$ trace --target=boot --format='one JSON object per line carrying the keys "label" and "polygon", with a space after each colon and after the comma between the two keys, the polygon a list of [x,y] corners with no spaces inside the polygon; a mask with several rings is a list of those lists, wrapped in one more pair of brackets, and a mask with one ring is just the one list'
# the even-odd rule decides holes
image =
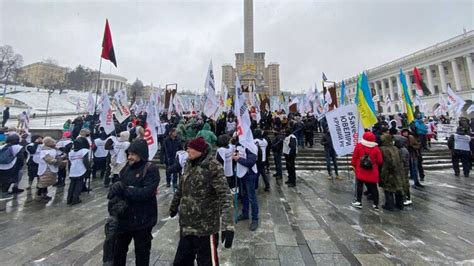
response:
{"label": "boot", "polygon": [[389,211],[393,211],[394,209],[394,193],[390,192],[384,191],[385,199],[385,204],[381,207],[384,209]]}
{"label": "boot", "polygon": [[249,228],[251,232],[252,231],[255,231],[258,227],[258,220],[252,220],[252,221]]}
{"label": "boot", "polygon": [[249,216],[248,215],[240,214],[237,219],[239,221],[248,220],[249,218]]}
{"label": "boot", "polygon": [[11,192],[9,193],[12,194],[18,194],[23,192],[25,190],[21,189],[17,188],[19,187],[13,187]]}
{"label": "boot", "polygon": [[396,208],[400,209],[398,210],[403,210],[404,206],[404,196],[401,191],[397,191],[395,194],[395,204]]}

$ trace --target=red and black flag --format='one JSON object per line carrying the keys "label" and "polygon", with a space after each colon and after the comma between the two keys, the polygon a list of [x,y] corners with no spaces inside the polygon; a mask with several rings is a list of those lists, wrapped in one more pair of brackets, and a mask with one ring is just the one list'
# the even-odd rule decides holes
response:
{"label": "red and black flag", "polygon": [[[415,67],[413,71],[413,73],[415,81],[417,88],[418,91],[421,92],[420,96],[424,96],[423,95],[427,96],[431,95],[431,92],[423,81],[422,77],[418,69]],[[428,71],[430,71],[429,69]]]}
{"label": "red and black flag", "polygon": [[104,34],[102,46],[102,52],[101,57],[110,61],[117,67],[117,64],[114,51],[113,45],[111,32],[109,26],[108,20],[106,19],[105,31]]}

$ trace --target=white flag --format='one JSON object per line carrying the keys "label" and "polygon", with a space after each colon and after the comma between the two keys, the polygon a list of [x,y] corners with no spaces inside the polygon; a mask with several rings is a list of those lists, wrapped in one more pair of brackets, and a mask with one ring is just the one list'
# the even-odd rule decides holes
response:
{"label": "white flag", "polygon": [[176,94],[174,98],[175,108],[177,114],[182,115],[184,110],[184,106],[182,102],[181,96],[178,94]]}
{"label": "white flag", "polygon": [[329,90],[327,90],[325,96],[325,100],[328,105],[331,105],[332,103],[332,98],[330,93]]}
{"label": "white flag", "polygon": [[146,141],[148,146],[149,154],[149,160],[152,160],[158,150],[157,127],[157,125],[156,108],[151,99],[150,100],[147,107],[147,122],[146,122],[144,138]]}
{"label": "white flag", "polygon": [[474,111],[474,104],[471,104],[467,110],[466,111],[466,112],[468,115],[472,112]]}
{"label": "white flag", "polygon": [[123,93],[123,91],[119,91],[115,93],[114,97],[114,101],[115,113],[117,120],[121,123],[127,119],[131,114],[130,109],[128,106],[128,104],[125,99],[126,96]]}
{"label": "white flag", "polygon": [[92,94],[93,93],[89,91],[87,105],[87,110],[89,114],[90,115],[94,115],[94,99]]}
{"label": "white flag", "polygon": [[237,132],[239,139],[239,143],[250,151],[256,155],[258,154],[258,150],[255,144],[252,132],[250,128],[251,122],[246,101],[241,89],[240,81],[236,73],[235,86],[236,90],[235,93],[234,108],[234,112],[237,117]]}
{"label": "white flag", "polygon": [[228,95],[228,89],[226,85],[224,84],[226,83],[222,83],[223,93],[224,91],[223,102],[225,108],[226,106],[225,110],[229,109],[226,107],[228,107],[226,103],[227,103]]}
{"label": "white flag", "polygon": [[109,134],[116,129],[114,125],[112,107],[111,107],[108,95],[104,92],[102,95],[102,101],[101,99],[102,105],[100,117],[100,124],[104,129],[107,135],[108,134]]}
{"label": "white flag", "polygon": [[206,99],[204,106],[204,110],[203,110],[205,115],[210,118],[213,118],[215,114],[218,107],[218,103],[215,90],[215,81],[214,77],[212,63],[212,59],[209,65],[209,66],[205,83],[205,87]]}
{"label": "white flag", "polygon": [[291,98],[291,102],[288,103],[288,107],[292,106],[294,104],[298,104],[299,103],[299,99],[296,97],[295,96],[292,100]]}
{"label": "white flag", "polygon": [[465,102],[461,97],[454,93],[449,85],[448,85],[447,89],[448,95],[448,99],[449,107],[450,109],[454,109],[455,113],[456,114],[460,114],[461,111],[465,104]]}

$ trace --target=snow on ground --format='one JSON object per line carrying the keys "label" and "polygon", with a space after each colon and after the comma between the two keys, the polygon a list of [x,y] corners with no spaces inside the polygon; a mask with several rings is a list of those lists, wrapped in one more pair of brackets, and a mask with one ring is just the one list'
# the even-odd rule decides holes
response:
{"label": "snow on ground", "polygon": [[[32,108],[31,113],[44,114],[46,111],[48,96],[47,90],[43,89],[38,89],[33,87],[13,86],[8,86],[6,97],[20,101]],[[68,90],[60,94],[56,90],[51,96],[49,106],[49,113],[68,113],[75,112],[78,99],[79,99],[81,110],[85,110],[88,96],[88,92],[84,92]],[[11,117],[15,117],[20,113],[27,110],[27,107],[24,108],[12,107],[10,109]]]}

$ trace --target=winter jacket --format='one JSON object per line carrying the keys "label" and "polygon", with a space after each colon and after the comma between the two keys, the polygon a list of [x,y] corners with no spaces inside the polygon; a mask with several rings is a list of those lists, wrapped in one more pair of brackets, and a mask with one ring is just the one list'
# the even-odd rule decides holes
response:
{"label": "winter jacket", "polygon": [[410,155],[412,158],[416,158],[419,156],[420,152],[421,144],[414,136],[410,134],[407,138],[408,140],[408,146],[407,148],[410,153]]}
{"label": "winter jacket", "polygon": [[416,132],[419,135],[423,135],[427,134],[428,130],[427,131],[427,126],[425,125],[421,119],[417,119],[413,122],[415,122]]}
{"label": "winter jacket", "polygon": [[197,133],[196,137],[200,137],[200,136],[204,138],[208,144],[212,145],[216,143],[217,139],[216,135],[211,131],[211,128],[209,124],[207,123],[205,123],[202,130],[201,130]]}
{"label": "winter jacket", "polygon": [[278,133],[273,140],[271,145],[271,149],[273,153],[282,153],[283,148],[283,144],[285,137],[282,133]]}
{"label": "winter jacket", "polygon": [[403,176],[404,170],[402,160],[400,156],[399,150],[395,147],[393,143],[393,139],[392,135],[388,134],[383,134],[381,137],[381,144],[380,148],[382,155],[383,159],[383,163],[381,166],[380,180],[381,179],[380,183],[384,190],[390,192],[394,192],[401,191],[403,187]]}
{"label": "winter jacket", "polygon": [[[207,236],[217,233],[222,230],[233,230],[232,213],[233,213],[232,196],[221,165],[215,160],[209,150],[199,158],[187,162],[176,192],[171,203],[170,212],[177,212],[179,209],[179,222],[181,230],[181,238],[188,235],[201,236]],[[222,218],[222,227],[219,225]]]}
{"label": "winter jacket", "polygon": [[407,148],[407,142],[408,142],[407,138],[403,137],[404,136],[396,135],[398,136],[394,136],[395,142],[394,140],[394,144],[399,150],[399,151],[402,161],[404,169],[407,170],[409,169],[410,154]]}
{"label": "winter jacket", "polygon": [[333,144],[331,138],[330,133],[328,130],[322,137],[320,143],[320,144],[324,146],[325,151],[329,151],[331,154],[335,154],[335,149],[334,151]]}
{"label": "winter jacket", "polygon": [[172,139],[171,137],[167,137],[164,141],[163,145],[165,153],[166,165],[172,165],[174,161],[176,156],[176,152],[183,149],[181,140],[178,138]]}
{"label": "winter jacket", "polygon": [[157,204],[156,193],[160,180],[159,171],[158,167],[148,161],[148,149],[146,141],[142,140],[137,140],[132,143],[129,148],[129,152],[133,152],[139,155],[141,160],[133,164],[127,164],[120,174],[123,190],[119,195],[109,195],[109,198],[117,196],[127,201],[127,207],[123,214],[119,219],[119,231],[134,231],[152,227],[157,223]]}
{"label": "winter jacket", "polygon": [[[372,132],[367,132],[363,134],[363,139],[356,146],[353,153],[351,164],[354,167],[356,176],[357,179],[362,181],[371,183],[375,183],[379,182],[379,166],[383,163],[383,159],[382,154],[380,150],[375,142],[375,136]],[[368,154],[372,163],[372,169],[365,169],[360,166],[360,160],[365,156],[363,155]]]}
{"label": "winter jacket", "polygon": [[[455,136],[456,134],[462,136],[469,135],[469,129],[464,128],[462,127],[458,127],[455,134],[450,135],[447,142],[448,148],[454,152],[455,151],[461,151],[459,150],[455,150]],[[471,137],[470,146],[472,148],[470,148],[472,151],[474,144],[474,142]]]}

